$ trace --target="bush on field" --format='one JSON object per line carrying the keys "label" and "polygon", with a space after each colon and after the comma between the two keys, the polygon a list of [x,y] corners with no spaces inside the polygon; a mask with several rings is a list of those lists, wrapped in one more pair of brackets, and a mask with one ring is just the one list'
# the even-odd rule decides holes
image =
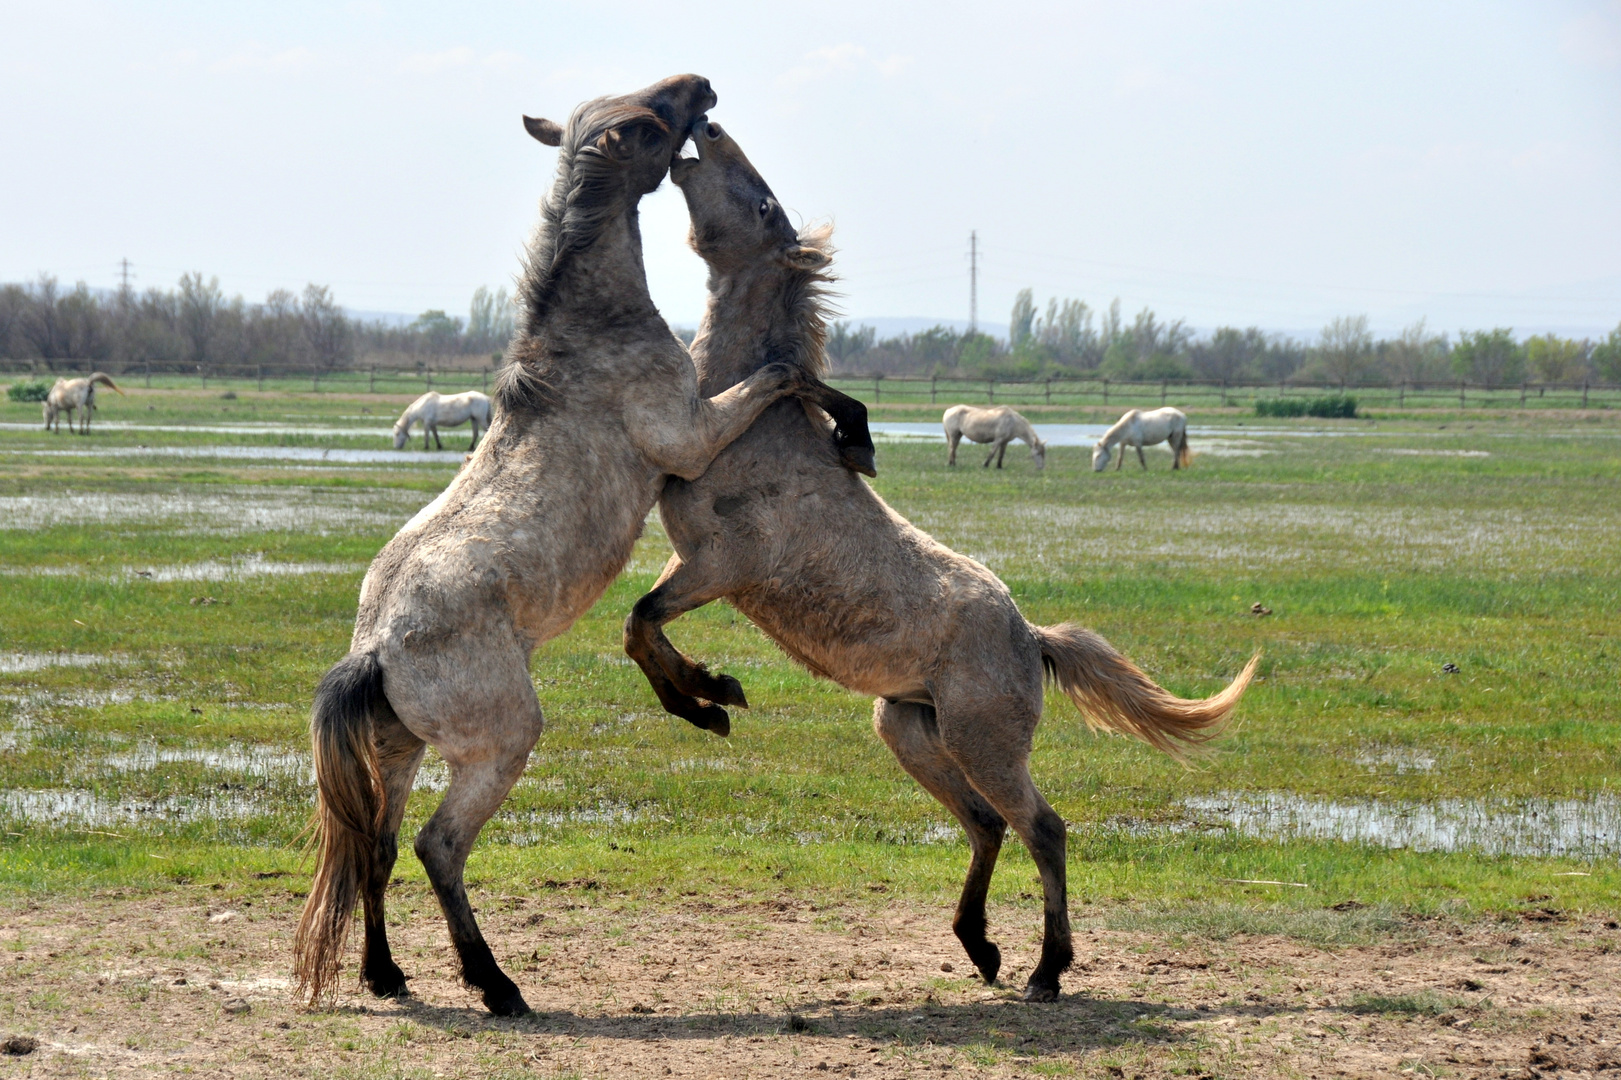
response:
{"label": "bush on field", "polygon": [[1355,418],[1357,414],[1356,398],[1341,394],[1323,396],[1311,399],[1298,398],[1290,399],[1262,399],[1255,402],[1255,415],[1266,417],[1297,417],[1306,416],[1324,418]]}
{"label": "bush on field", "polygon": [[7,390],[7,395],[10,400],[16,402],[40,402],[45,400],[49,392],[50,387],[46,382],[13,383]]}

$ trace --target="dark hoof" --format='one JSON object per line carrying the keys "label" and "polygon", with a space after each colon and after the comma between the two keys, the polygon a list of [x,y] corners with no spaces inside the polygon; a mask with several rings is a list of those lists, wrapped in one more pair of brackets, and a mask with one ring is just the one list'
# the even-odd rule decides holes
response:
{"label": "dark hoof", "polygon": [[499,989],[487,991],[483,994],[483,1002],[492,1015],[506,1017],[515,1017],[527,1015],[531,1010],[516,987],[512,985],[509,989]]}
{"label": "dark hoof", "polygon": [[743,687],[737,679],[729,675],[703,672],[700,692],[694,696],[700,697],[717,705],[749,708]]}
{"label": "dark hoof", "polygon": [[970,957],[987,986],[994,985],[1001,965],[1001,955],[998,947],[993,943],[987,941],[977,948],[968,949]]}
{"label": "dark hoof", "polygon": [[363,980],[372,994],[380,998],[397,998],[410,996],[406,977],[396,964],[390,962],[385,969],[374,972],[362,972]]}
{"label": "dark hoof", "polygon": [[1047,984],[1039,984],[1032,981],[1021,994],[1021,1000],[1025,1002],[1042,1003],[1056,1001],[1059,995],[1059,987],[1057,983]]}
{"label": "dark hoof", "polygon": [[725,709],[715,705],[704,705],[684,717],[694,725],[722,737],[729,736],[731,730],[729,716]]}
{"label": "dark hoof", "polygon": [[840,461],[845,468],[869,477],[877,477],[875,451],[871,446],[848,446],[840,449]]}

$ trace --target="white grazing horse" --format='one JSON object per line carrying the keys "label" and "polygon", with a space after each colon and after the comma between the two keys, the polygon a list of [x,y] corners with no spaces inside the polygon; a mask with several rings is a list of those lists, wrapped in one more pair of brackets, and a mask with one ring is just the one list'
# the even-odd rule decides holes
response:
{"label": "white grazing horse", "polygon": [[1145,412],[1134,409],[1127,411],[1094,446],[1092,460],[1094,471],[1103,471],[1109,462],[1112,447],[1118,447],[1120,456],[1116,466],[1117,470],[1123,465],[1125,446],[1135,447],[1141,466],[1147,469],[1142,447],[1168,441],[1173,454],[1173,470],[1190,465],[1192,456],[1188,449],[1185,414],[1171,406]]}
{"label": "white grazing horse", "polygon": [[1007,446],[1015,437],[1029,444],[1037,471],[1044,468],[1046,443],[1035,435],[1031,424],[1021,415],[1006,405],[982,408],[959,404],[947,409],[943,416],[943,425],[950,449],[947,465],[955,465],[959,441],[965,437],[973,443],[994,444],[983,466],[988,467],[994,458],[998,469],[1003,468],[1003,457]]}
{"label": "white grazing horse", "polygon": [[425,451],[431,434],[438,449],[443,449],[438,430],[440,425],[453,426],[470,421],[472,426],[472,440],[468,450],[475,448],[481,431],[489,429],[491,406],[489,397],[479,391],[468,391],[460,394],[446,395],[431,391],[417,398],[402,414],[393,429],[393,444],[395,449],[403,449],[408,443],[412,426],[416,423],[421,422]]}
{"label": "white grazing horse", "polygon": [[123,396],[123,392],[106,373],[96,372],[89,376],[70,379],[58,379],[49,392],[43,404],[44,425],[46,430],[52,430],[54,424],[56,432],[60,433],[60,414],[66,411],[69,415],[70,431],[75,431],[75,412],[83,410],[77,432],[88,435],[95,397],[95,387],[99,382]]}

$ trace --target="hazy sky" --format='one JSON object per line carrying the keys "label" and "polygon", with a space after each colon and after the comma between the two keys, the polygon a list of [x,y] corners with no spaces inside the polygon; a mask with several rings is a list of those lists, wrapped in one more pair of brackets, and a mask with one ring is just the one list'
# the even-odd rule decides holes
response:
{"label": "hazy sky", "polygon": [[[520,113],[563,119],[576,102],[689,70],[711,77],[721,100],[715,111],[795,214],[834,221],[849,315],[967,318],[969,230],[982,238],[981,320],[1003,324],[1016,289],[1155,310],[1204,329],[1223,323],[1310,332],[1335,315],[1367,312],[1386,331],[1424,315],[1436,330],[1497,325],[1594,333],[1621,322],[1621,0],[1436,3],[927,3],[704,4],[86,3],[0,4],[0,281],[46,273],[107,287],[127,256],[141,286],[171,286],[183,270],[200,269],[253,301],[274,287],[326,282],[353,309],[464,312],[474,287],[509,284],[556,160],[522,131]],[[686,215],[678,193],[667,185],[643,203],[648,272],[655,297],[672,323],[694,323],[703,303],[703,266],[685,247]]]}

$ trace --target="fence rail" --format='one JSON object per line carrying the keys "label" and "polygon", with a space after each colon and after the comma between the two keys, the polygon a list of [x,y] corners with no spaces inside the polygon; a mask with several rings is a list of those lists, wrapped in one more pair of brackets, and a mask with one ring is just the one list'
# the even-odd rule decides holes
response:
{"label": "fence rail", "polygon": [[997,380],[920,376],[875,376],[831,375],[826,381],[868,404],[982,404],[1146,407],[1163,405],[1252,406],[1256,400],[1283,398],[1303,399],[1343,393],[1355,397],[1360,407],[1407,408],[1483,407],[1566,408],[1621,408],[1621,385],[1596,383],[1487,385],[1462,381],[1347,386],[1296,382],[1204,382],[1185,380],[1129,382],[1099,378],[1057,378],[1045,380]]}
{"label": "fence rail", "polygon": [[[1085,377],[1036,380],[977,379],[907,375],[867,376],[841,374],[829,376],[827,382],[869,404],[981,404],[1145,407],[1162,405],[1250,407],[1258,399],[1301,398],[1350,393],[1362,407],[1394,408],[1493,407],[1556,408],[1621,408],[1621,385],[1604,383],[1486,385],[1468,382],[1413,382],[1342,387],[1334,384],[1293,382],[1206,382],[1183,380],[1132,382]],[[156,388],[268,389],[342,393],[418,393],[431,389],[488,391],[497,372],[493,369],[367,366],[323,371],[312,367],[237,365],[152,366],[103,364],[99,367],[125,382]],[[98,366],[86,361],[53,361],[50,369],[41,361],[0,360],[0,378],[45,378],[88,373]]]}

